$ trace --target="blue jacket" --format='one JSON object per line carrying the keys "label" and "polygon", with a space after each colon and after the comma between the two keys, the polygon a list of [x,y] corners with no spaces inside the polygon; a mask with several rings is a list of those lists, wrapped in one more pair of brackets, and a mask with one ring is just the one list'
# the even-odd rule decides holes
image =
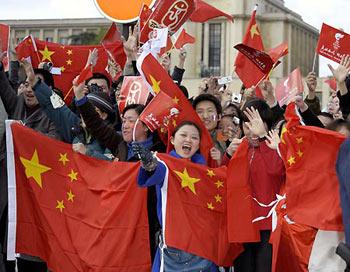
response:
{"label": "blue jacket", "polygon": [[[81,123],[81,119],[74,113],[70,110],[66,104],[64,104],[60,107],[54,108],[51,102],[50,98],[54,93],[47,85],[42,83],[43,84],[37,84],[34,89],[36,97],[42,109],[49,118],[55,125],[60,135],[65,142],[70,143],[80,143],[82,142],[80,138],[75,136],[72,132],[72,127],[77,127]],[[99,142],[86,133],[85,137],[87,140],[85,145],[87,149],[86,155],[100,159],[107,160],[111,160],[110,156],[111,152],[107,149],[100,145]]]}
{"label": "blue jacket", "polygon": [[338,157],[336,165],[337,173],[340,184],[340,195],[342,211],[343,221],[344,226],[345,230],[345,235],[346,243],[350,248],[350,176],[349,178],[350,170],[350,136],[341,146],[339,150]]}

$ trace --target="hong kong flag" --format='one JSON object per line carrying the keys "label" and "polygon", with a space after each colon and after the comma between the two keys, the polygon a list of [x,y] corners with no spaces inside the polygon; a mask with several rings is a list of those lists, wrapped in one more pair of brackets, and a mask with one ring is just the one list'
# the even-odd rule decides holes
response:
{"label": "hong kong flag", "polygon": [[350,55],[350,46],[349,48],[350,40],[350,35],[338,29],[332,27],[324,23],[323,23],[319,39],[316,50],[317,53],[335,62],[340,63],[342,57],[346,55]]}
{"label": "hong kong flag", "polygon": [[279,104],[281,106],[288,104],[291,99],[297,95],[303,93],[304,89],[301,73],[299,68],[296,68],[289,76],[281,81],[278,85],[275,90],[276,97]]}

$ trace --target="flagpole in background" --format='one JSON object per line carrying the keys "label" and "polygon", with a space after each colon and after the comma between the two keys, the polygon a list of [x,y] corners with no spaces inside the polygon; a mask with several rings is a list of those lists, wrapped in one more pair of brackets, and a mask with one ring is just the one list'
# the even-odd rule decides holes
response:
{"label": "flagpole in background", "polygon": [[316,49],[315,52],[313,60],[312,72],[314,73],[315,71],[316,62],[317,54]]}

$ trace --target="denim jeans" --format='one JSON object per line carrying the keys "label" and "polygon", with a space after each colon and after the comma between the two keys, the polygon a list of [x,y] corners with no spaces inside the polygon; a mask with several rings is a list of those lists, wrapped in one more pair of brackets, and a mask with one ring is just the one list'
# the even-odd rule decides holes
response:
{"label": "denim jeans", "polygon": [[185,272],[211,272],[218,271],[215,264],[210,261],[200,257],[172,247],[168,247],[163,249],[164,263],[164,271],[167,272],[180,272],[178,271]]}

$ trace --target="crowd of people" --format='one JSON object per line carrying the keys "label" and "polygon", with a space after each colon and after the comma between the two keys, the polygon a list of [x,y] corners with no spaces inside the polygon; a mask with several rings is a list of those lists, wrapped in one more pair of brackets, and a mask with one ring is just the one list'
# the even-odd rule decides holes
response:
{"label": "crowd of people", "polygon": [[[140,187],[147,187],[150,246],[154,271],[159,271],[162,253],[165,271],[218,271],[219,267],[211,261],[182,250],[168,247],[159,252],[161,241],[154,238],[161,228],[162,189],[165,172],[164,165],[155,159],[151,152],[166,152],[166,146],[157,134],[150,131],[145,124],[136,121],[146,106],[139,104],[129,104],[119,113],[118,106],[123,78],[130,75],[139,75],[135,63],[137,56],[137,33],[131,31],[129,38],[124,44],[124,49],[128,58],[126,66],[129,70],[116,82],[111,82],[109,77],[102,71],[95,73],[83,83],[78,84],[77,79],[73,80],[74,98],[70,105],[64,104],[62,92],[56,89],[52,74],[44,65],[34,69],[27,60],[18,60],[12,51],[9,73],[5,72],[3,62],[6,53],[0,54],[0,134],[1,138],[0,155],[0,214],[1,218],[0,233],[0,271],[15,271],[15,263],[6,260],[7,197],[6,152],[4,124],[5,119],[19,120],[26,126],[48,136],[72,145],[72,150],[85,155],[104,160],[133,162],[141,160],[141,167],[137,182]],[[285,122],[284,115],[285,108],[279,106],[274,93],[274,87],[269,80],[264,80],[259,86],[262,92],[263,98],[257,98],[253,89],[246,89],[243,85],[239,93],[228,84],[220,85],[217,77],[203,78],[195,97],[188,97],[188,91],[182,83],[182,78],[185,71],[186,50],[182,49],[171,54],[167,53],[159,57],[159,61],[187,97],[213,139],[214,146],[210,151],[210,157],[219,165],[227,165],[244,139],[248,139],[249,145],[248,159],[249,163],[249,174],[253,197],[266,204],[274,201],[285,181],[285,167],[277,149]],[[337,68],[329,67],[337,83],[337,91],[332,92],[326,107],[322,108],[320,101],[316,95],[317,77],[313,71],[306,76],[307,91],[305,97],[297,96],[294,100],[304,124],[339,132],[347,137],[350,135],[350,56],[345,56]],[[260,242],[244,244],[244,251],[231,263],[235,271],[271,271],[272,249],[269,239],[271,232],[271,217],[256,223],[260,232]],[[186,159],[198,164],[207,165],[206,161],[199,151],[202,131],[198,125],[189,119],[178,125],[170,139],[174,148],[169,154],[175,158]],[[47,271],[47,265],[38,257],[21,254],[17,259],[17,271]],[[254,208],[257,217],[266,215],[270,209],[256,204]],[[87,60],[88,64],[98,62],[98,55],[93,51]],[[176,59],[178,54],[179,62],[172,70],[171,59]]]}

